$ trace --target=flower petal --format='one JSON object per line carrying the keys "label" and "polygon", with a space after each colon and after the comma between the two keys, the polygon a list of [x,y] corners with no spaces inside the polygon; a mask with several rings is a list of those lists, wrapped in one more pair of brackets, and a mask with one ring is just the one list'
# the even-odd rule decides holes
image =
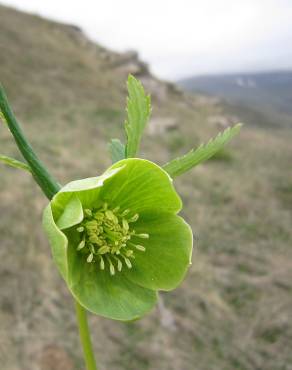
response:
{"label": "flower petal", "polygon": [[53,198],[51,202],[54,219],[57,221],[61,216],[66,206],[72,197],[73,193],[77,197],[78,197],[82,204],[84,208],[91,208],[96,203],[99,198],[100,189],[110,178],[115,176],[122,168],[110,169],[100,176],[73,181],[64,186]]}
{"label": "flower petal", "polygon": [[67,264],[67,250],[68,242],[67,238],[59,229],[56,225],[53,216],[51,208],[51,203],[45,209],[43,215],[43,226],[46,233],[48,237],[52,252],[53,258],[62,276],[66,280],[67,278],[68,267]]}
{"label": "flower petal", "polygon": [[96,314],[112,319],[124,321],[134,320],[144,315],[151,310],[156,303],[157,299],[157,293],[151,290],[142,287],[132,282],[121,272],[111,276],[107,265],[105,270],[100,270],[99,266],[95,264],[87,263],[85,259],[80,256],[73,248],[69,246],[68,253],[68,263],[69,267],[68,284],[70,290],[77,301],[88,310]]}
{"label": "flower petal", "polygon": [[74,194],[73,194],[70,200],[67,204],[63,212],[56,223],[57,226],[60,230],[69,228],[80,223],[83,219],[83,210],[82,205],[78,197]]}
{"label": "flower petal", "polygon": [[127,274],[128,278],[134,282],[146,288],[156,290],[170,290],[175,288],[183,279],[191,262],[192,246],[193,242],[192,231],[188,224],[179,216],[167,214],[163,215],[150,215],[142,217],[135,225],[135,229],[137,233],[149,233],[149,239],[141,239],[137,237],[132,237],[133,243],[142,245],[146,248],[145,252],[135,251],[135,259],[133,262],[133,267]]}
{"label": "flower petal", "polygon": [[117,174],[104,184],[100,194],[103,200],[107,201],[114,206],[119,206],[123,209],[130,209],[134,213],[138,213],[146,211],[178,213],[182,206],[181,200],[177,194],[173,185],[172,180],[166,172],[157,165],[147,160],[141,159],[133,158],[120,161],[113,165],[110,170],[122,167]]}

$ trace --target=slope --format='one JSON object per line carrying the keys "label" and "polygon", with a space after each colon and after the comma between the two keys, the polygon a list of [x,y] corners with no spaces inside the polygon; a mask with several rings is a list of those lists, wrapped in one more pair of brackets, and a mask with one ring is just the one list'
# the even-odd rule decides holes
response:
{"label": "slope", "polygon": [[[90,317],[95,347],[102,368],[117,370],[125,369],[178,370],[288,369],[291,362],[292,319],[291,314],[292,265],[291,244],[292,239],[291,220],[292,191],[291,164],[291,129],[268,131],[262,128],[246,126],[237,140],[213,160],[177,180],[176,185],[185,203],[184,216],[191,224],[194,230],[196,249],[192,267],[183,285],[173,293],[162,294],[159,306],[141,321],[125,324]],[[184,94],[173,85],[153,77],[144,63],[132,52],[121,54],[113,52],[88,40],[77,27],[57,23],[0,6],[0,80],[6,88],[11,102],[29,137],[52,172],[62,183],[101,173],[110,163],[105,144],[111,136],[123,138],[126,75],[130,72],[138,76],[153,95],[153,116],[140,154],[161,164],[216,134],[222,126],[235,121],[218,99]],[[0,363],[3,370],[71,370],[83,367],[77,335],[72,301],[51,260],[49,249],[40,226],[41,213],[46,202],[30,177],[15,170],[1,166],[0,185],[0,320],[1,324],[0,347]],[[15,146],[5,126],[0,124],[0,153],[19,156]]]}

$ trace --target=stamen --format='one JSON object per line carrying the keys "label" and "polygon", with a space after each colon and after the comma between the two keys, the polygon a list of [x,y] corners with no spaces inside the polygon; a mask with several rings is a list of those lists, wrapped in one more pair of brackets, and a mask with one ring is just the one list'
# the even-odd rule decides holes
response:
{"label": "stamen", "polygon": [[91,253],[95,254],[96,253],[95,250],[94,246],[91,244],[89,244],[89,248],[91,252]]}
{"label": "stamen", "polygon": [[78,251],[84,248],[85,246],[85,240],[83,239],[79,244],[77,247],[77,249]]}
{"label": "stamen", "polygon": [[121,215],[123,217],[127,215],[130,211],[131,210],[127,209],[123,211]]}
{"label": "stamen", "polygon": [[[121,211],[119,205],[112,209],[106,202],[92,209],[84,209],[84,218],[82,222],[76,226],[76,230],[80,235],[80,240],[76,250],[81,252],[86,256],[86,260],[93,268],[96,263],[101,270],[106,270],[108,265],[109,271],[112,276],[117,272],[121,272],[124,264],[130,269],[132,268],[132,262],[135,258],[135,251],[145,252],[146,248],[142,245],[133,243],[130,241],[132,237],[136,236],[142,239],[148,239],[150,235],[146,233],[136,234],[135,230],[131,228],[131,224],[137,221],[139,217],[139,213],[133,214],[129,208]],[[126,218],[129,213],[133,216]]]}
{"label": "stamen", "polygon": [[123,229],[126,231],[130,230],[129,229],[129,225],[126,219],[123,218],[122,221]]}
{"label": "stamen", "polygon": [[102,221],[104,218],[104,214],[101,212],[97,212],[94,214],[94,218],[99,221]]}
{"label": "stamen", "polygon": [[91,236],[90,234],[89,240],[91,243],[95,243],[98,244],[99,240],[96,234],[92,234]]}
{"label": "stamen", "polygon": [[131,242],[128,242],[128,245],[140,251],[144,251],[143,252],[147,249],[145,247],[141,245],[137,245]]}
{"label": "stamen", "polygon": [[125,253],[127,257],[131,257],[133,254],[133,250],[127,250]]}
{"label": "stamen", "polygon": [[113,275],[115,274],[115,268],[110,259],[111,258],[107,258],[108,261],[110,266],[110,274]]}
{"label": "stamen", "polygon": [[146,250],[146,248],[144,246],[140,245],[135,245],[135,248],[140,251],[145,252]]}
{"label": "stamen", "polygon": [[84,212],[87,216],[92,216],[92,211],[89,209],[85,209]]}
{"label": "stamen", "polygon": [[149,238],[149,234],[143,233],[139,234],[136,234],[134,235],[143,239],[148,239]]}
{"label": "stamen", "polygon": [[99,247],[98,254],[105,254],[109,252],[110,250],[111,249],[107,246],[106,245],[102,246],[100,249]]}
{"label": "stamen", "polygon": [[136,222],[138,219],[139,218],[139,214],[136,214],[133,216],[129,219],[128,218],[128,222]]}
{"label": "stamen", "polygon": [[122,265],[123,267],[121,260],[118,258],[114,256],[114,257],[117,262],[117,266],[119,273],[122,269]]}
{"label": "stamen", "polygon": [[106,217],[110,220],[114,222],[116,224],[118,224],[118,219],[111,210],[107,210],[105,213]]}
{"label": "stamen", "polygon": [[93,259],[93,255],[91,252],[87,258],[87,262],[90,263],[91,263]]}
{"label": "stamen", "polygon": [[131,262],[128,258],[124,257],[125,262],[128,268],[131,269],[132,267],[132,266]]}
{"label": "stamen", "polygon": [[105,264],[102,256],[100,256],[100,269],[103,270],[104,270],[105,266]]}

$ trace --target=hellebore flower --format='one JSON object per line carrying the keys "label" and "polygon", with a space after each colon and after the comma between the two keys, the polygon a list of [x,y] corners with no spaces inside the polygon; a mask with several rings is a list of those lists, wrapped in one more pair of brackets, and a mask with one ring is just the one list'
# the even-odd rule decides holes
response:
{"label": "hellebore flower", "polygon": [[192,248],[192,232],[187,223],[177,214],[181,209],[182,203],[173,186],[171,178],[164,170],[152,162],[141,159],[125,159],[114,164],[101,176],[71,182],[62,188],[53,198],[44,211],[43,224],[49,239],[54,260],[75,299],[88,310],[108,318],[120,320],[131,320],[141,317],[156,304],[158,290],[172,290],[182,281],[190,263]]}

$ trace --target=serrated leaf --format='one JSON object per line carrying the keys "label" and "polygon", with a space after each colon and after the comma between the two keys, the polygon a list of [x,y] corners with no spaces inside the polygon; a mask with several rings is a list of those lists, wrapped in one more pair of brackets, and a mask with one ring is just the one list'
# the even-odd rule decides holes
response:
{"label": "serrated leaf", "polygon": [[31,170],[29,166],[23,162],[19,161],[15,159],[4,155],[0,155],[0,161],[12,167],[28,171],[29,172],[31,172]]}
{"label": "serrated leaf", "polygon": [[118,139],[112,139],[108,145],[111,155],[112,163],[115,163],[123,159],[125,159],[125,145],[121,143],[122,142]]}
{"label": "serrated leaf", "polygon": [[175,177],[180,175],[188,171],[192,168],[201,163],[211,158],[215,154],[223,148],[225,144],[231,140],[235,135],[239,133],[242,124],[240,123],[236,125],[228,128],[224,131],[220,133],[214,138],[210,140],[207,144],[201,144],[197,149],[193,149],[185,155],[177,158],[164,165],[163,168],[171,177]]}
{"label": "serrated leaf", "polygon": [[150,96],[145,94],[144,89],[140,81],[131,75],[129,75],[127,85],[128,89],[127,108],[127,118],[125,122],[125,128],[127,137],[126,154],[127,158],[135,157],[138,152],[142,135],[145,127],[149,119],[151,111],[151,101]]}

